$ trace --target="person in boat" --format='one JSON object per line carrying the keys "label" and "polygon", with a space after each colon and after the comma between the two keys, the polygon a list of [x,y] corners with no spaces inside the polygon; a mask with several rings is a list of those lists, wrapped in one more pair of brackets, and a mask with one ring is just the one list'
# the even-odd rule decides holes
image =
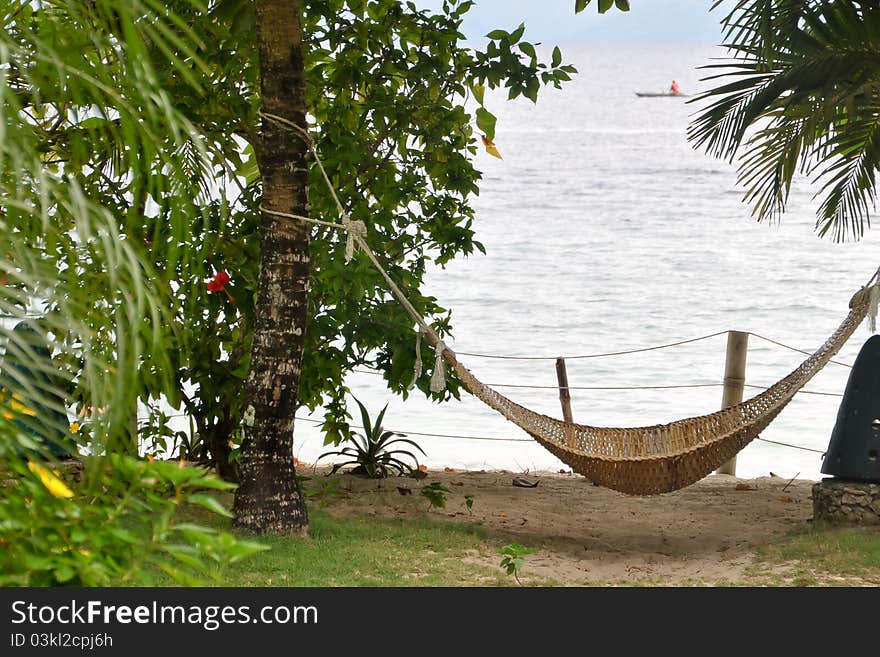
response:
{"label": "person in boat", "polygon": [[672,95],[676,96],[680,95],[680,91],[679,86],[676,80],[673,80],[671,84],[670,91]]}

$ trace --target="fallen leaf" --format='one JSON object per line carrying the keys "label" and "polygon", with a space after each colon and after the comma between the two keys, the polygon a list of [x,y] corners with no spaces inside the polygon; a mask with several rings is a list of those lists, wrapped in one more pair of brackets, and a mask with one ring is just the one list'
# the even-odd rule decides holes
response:
{"label": "fallen leaf", "polygon": [[512,485],[516,487],[534,488],[539,484],[538,480],[532,481],[519,477],[517,477],[512,480]]}
{"label": "fallen leaf", "polygon": [[450,482],[450,485],[455,486],[464,486],[464,482]]}
{"label": "fallen leaf", "polygon": [[749,491],[753,490],[757,490],[757,487],[749,484],[741,483],[737,483],[735,487],[735,490],[745,490]]}
{"label": "fallen leaf", "polygon": [[444,467],[444,472],[453,472],[457,471],[453,468],[449,467]]}
{"label": "fallen leaf", "polygon": [[409,488],[404,487],[400,486],[397,486],[397,491],[398,491],[400,495],[408,495],[412,494],[412,490]]}
{"label": "fallen leaf", "polygon": [[487,153],[499,159],[503,159],[492,140],[488,139],[485,135],[481,135],[481,138]]}
{"label": "fallen leaf", "polygon": [[426,465],[422,464],[419,465],[419,470],[423,472],[426,472],[428,469]]}
{"label": "fallen leaf", "polygon": [[788,496],[784,496],[779,498],[780,501],[784,503],[791,503],[795,500]]}

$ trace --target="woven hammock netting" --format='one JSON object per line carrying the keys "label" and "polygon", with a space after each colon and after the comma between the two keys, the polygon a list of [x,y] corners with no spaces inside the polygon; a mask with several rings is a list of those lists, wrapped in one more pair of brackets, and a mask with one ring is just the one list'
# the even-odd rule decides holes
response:
{"label": "woven hammock netting", "polygon": [[531,411],[512,401],[476,379],[456,358],[450,350],[443,351],[443,357],[472,394],[524,430],[571,468],[596,484],[631,495],[654,495],[678,490],[701,479],[732,458],[763,431],[805,384],[832,359],[866,316],[870,303],[870,288],[865,287],[852,297],[849,314],[827,341],[790,374],[763,392],[741,403],[711,414],[658,425],[632,428],[595,427],[563,421]]}

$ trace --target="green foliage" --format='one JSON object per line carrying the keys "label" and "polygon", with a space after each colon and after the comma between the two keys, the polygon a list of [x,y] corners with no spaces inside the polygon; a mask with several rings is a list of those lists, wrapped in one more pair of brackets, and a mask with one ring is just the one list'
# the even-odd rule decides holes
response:
{"label": "green foliage", "polygon": [[707,66],[717,85],[694,100],[710,102],[691,124],[688,139],[714,156],[732,160],[738,155],[739,181],[746,189],[745,197],[758,220],[777,220],[785,209],[792,181],[804,174],[820,185],[816,227],[820,235],[831,234],[838,240],[862,237],[876,206],[876,172],[880,164],[880,66],[876,54],[880,46],[880,6],[853,0],[825,2],[739,0],[724,20],[732,62]]}
{"label": "green foliage", "polygon": [[[258,211],[261,183],[254,153],[260,147],[259,82],[252,1],[220,0],[206,8],[191,0],[166,2],[167,15],[153,16],[152,3],[57,2],[50,9],[21,0],[9,4],[3,42],[16,47],[7,102],[31,118],[17,125],[32,150],[9,147],[9,167],[17,167],[22,152],[38,152],[27,182],[13,194],[31,193],[30,205],[41,203],[36,184],[45,166],[73,183],[83,199],[95,199],[112,240],[114,263],[141,263],[154,296],[135,295],[130,305],[103,277],[113,272],[87,263],[103,261],[76,245],[61,223],[46,254],[35,243],[34,262],[44,259],[47,278],[62,272],[85,328],[102,339],[100,353],[112,362],[115,327],[120,324],[140,329],[138,349],[123,350],[121,367],[138,381],[126,387],[127,401],[112,410],[114,422],[127,424],[135,397],[149,404],[164,397],[191,415],[195,437],[188,445],[156,421],[146,426],[148,447],[176,444],[192,459],[217,465],[224,476],[235,480],[234,455],[239,439],[245,378],[248,370],[258,265]],[[309,103],[317,147],[347,212],[369,225],[368,242],[416,306],[443,336],[451,330],[451,314],[420,289],[429,262],[440,264],[484,248],[474,237],[472,200],[481,174],[472,163],[479,144],[475,128],[493,138],[496,119],[484,102],[484,90],[504,86],[512,99],[522,94],[535,101],[541,85],[559,86],[575,72],[555,49],[550,63],[540,62],[521,25],[511,33],[500,29],[484,50],[471,50],[461,43],[460,23],[472,3],[447,3],[435,14],[395,0],[326,0],[302,5]],[[345,374],[366,364],[382,371],[392,391],[407,397],[415,359],[412,321],[389,296],[384,282],[364,259],[343,264],[344,237],[322,226],[312,231],[311,311],[298,397],[304,406],[327,408],[323,429],[336,444],[347,436]],[[84,408],[98,407],[96,386],[114,381],[97,375],[101,368],[81,374],[81,357],[69,354],[70,395]],[[335,203],[315,170],[309,198],[315,217],[336,220]],[[44,224],[17,210],[28,203],[7,207],[13,225],[28,225],[27,236],[37,239]],[[421,392],[438,400],[460,395],[460,384],[452,378],[446,392],[431,393],[428,372],[415,384]],[[208,291],[207,281],[222,270],[232,279],[223,291]],[[50,197],[45,212],[56,221],[70,212]],[[81,331],[64,326],[58,333],[74,345]],[[91,79],[100,81],[100,93],[82,93]],[[74,75],[52,74],[56,70],[78,67]],[[0,271],[27,271],[3,264],[0,252]],[[123,51],[113,45],[137,36]],[[465,103],[472,93],[480,107]],[[145,121],[135,108],[148,109]]]}
{"label": "green foliage", "polygon": [[[203,26],[185,21],[175,11],[200,11],[198,3],[106,0],[37,2],[16,0],[0,5],[0,126],[0,313],[19,320],[34,313],[42,316],[32,323],[51,357],[28,348],[19,333],[0,323],[4,359],[0,366],[0,385],[27,410],[9,407],[0,416],[0,456],[5,478],[0,504],[0,581],[22,585],[151,583],[142,567],[151,566],[180,582],[200,582],[206,569],[220,569],[259,547],[204,528],[175,524],[174,513],[189,502],[226,513],[205,491],[227,487],[201,471],[172,464],[142,462],[125,455],[138,450],[132,415],[138,397],[163,394],[173,401],[179,399],[172,361],[185,340],[173,332],[175,314],[195,295],[179,273],[200,262],[199,241],[191,238],[190,226],[209,214],[217,164],[185,109],[200,102],[208,67],[200,55],[205,43],[197,33]],[[68,406],[82,413],[76,432],[88,454],[80,480],[70,481],[53,471],[41,446],[53,431],[68,435]],[[52,410],[39,418],[58,417],[35,437],[21,431],[39,406]],[[25,367],[10,367],[10,355]]]}
{"label": "green foliage", "polygon": [[536,548],[530,547],[526,547],[518,543],[514,542],[499,549],[499,554],[503,555],[500,565],[505,570],[508,575],[513,575],[519,584],[520,582],[519,577],[524,561],[524,556],[535,552]]}
{"label": "green foliage", "polygon": [[429,508],[437,508],[441,509],[446,508],[447,499],[446,494],[451,491],[439,482],[433,482],[433,483],[426,485],[421,488],[421,494],[429,501]]}
{"label": "green foliage", "polygon": [[297,477],[300,482],[301,488],[305,496],[311,499],[318,499],[330,497],[338,497],[343,494],[339,489],[339,485],[341,481],[338,476],[316,476],[312,477],[308,476],[298,475]]}
{"label": "green foliage", "polygon": [[[365,406],[355,398],[360,410],[363,424],[363,434],[352,432],[346,442],[348,444],[340,450],[330,451],[320,455],[317,460],[329,456],[345,456],[348,460],[333,465],[333,472],[347,465],[356,465],[351,474],[358,474],[373,478],[383,478],[395,471],[400,475],[406,474],[418,469],[418,459],[412,452],[405,449],[391,448],[392,445],[401,444],[410,445],[424,454],[423,450],[413,441],[399,436],[406,435],[385,430],[382,425],[387,406],[387,403],[373,423]],[[410,457],[415,463],[415,467],[406,462],[400,457]]]}
{"label": "green foliage", "polygon": [[[224,477],[234,480],[250,345],[257,276],[260,181],[255,155],[260,143],[259,82],[252,1],[222,0],[204,6],[193,0],[174,0],[158,5],[148,0],[34,3],[20,0],[3,5],[0,42],[7,71],[1,96],[6,128],[0,154],[0,211],[6,212],[0,262],[0,312],[23,315],[28,300],[50,289],[47,330],[59,359],[65,399],[90,414],[87,439],[102,448],[132,453],[139,447],[130,420],[137,399],[152,406],[161,398],[183,408],[193,421],[190,440],[168,428],[168,417],[156,412],[143,427],[141,448],[160,453],[167,449],[204,464],[216,464]],[[561,86],[575,71],[554,48],[550,62],[540,61],[522,26],[510,32],[500,30],[483,50],[470,50],[461,41],[460,25],[472,2],[447,3],[435,14],[395,0],[304,2],[303,13],[309,105],[316,145],[348,213],[369,225],[368,242],[416,306],[443,336],[451,331],[451,313],[420,290],[427,267],[484,249],[474,235],[472,203],[481,175],[472,162],[479,148],[478,129],[493,136],[497,122],[485,103],[485,89],[506,88],[511,99],[524,94],[534,101],[542,85]],[[344,237],[320,226],[312,231],[311,307],[299,396],[302,406],[327,408],[323,430],[337,444],[348,437],[345,373],[364,364],[381,370],[392,392],[408,396],[415,357],[412,321],[388,295],[384,282],[363,258],[343,264]],[[335,220],[335,205],[315,170],[310,199],[314,216]],[[419,392],[438,400],[460,395],[460,383],[453,378],[441,394],[429,391],[430,370],[415,383]],[[232,278],[224,290],[208,290],[207,282],[221,270]]]}
{"label": "green foliage", "polygon": [[[492,137],[496,119],[485,105],[485,90],[504,87],[511,98],[523,95],[535,100],[542,84],[561,85],[575,70],[561,61],[552,66],[532,56],[521,26],[512,32],[498,30],[482,51],[464,47],[459,26],[472,3],[446,3],[436,14],[396,1],[351,2],[328,0],[305,6],[307,102],[315,121],[316,146],[347,212],[368,224],[368,243],[420,313],[430,318],[442,336],[451,330],[451,313],[420,289],[429,262],[442,266],[454,258],[484,250],[474,236],[471,200],[477,193],[481,175],[472,162],[479,147],[477,129]],[[333,443],[347,435],[343,378],[351,368],[366,365],[382,371],[391,391],[407,397],[412,378],[415,336],[411,319],[388,294],[387,285],[362,255],[346,265],[342,258],[345,236],[324,228],[316,228],[312,245],[312,305],[300,391],[301,402],[313,409],[320,403],[327,409],[323,429]],[[314,216],[335,219],[336,207],[317,171],[313,172],[310,200]],[[439,400],[459,395],[460,383],[451,378],[447,391],[431,393],[429,370],[415,383],[418,391]],[[429,348],[425,345],[422,360],[430,362]],[[470,95],[479,101],[476,108],[466,102]]]}
{"label": "green foliage", "polygon": [[[598,0],[597,5],[598,13],[602,14],[606,12],[610,9],[615,6],[621,11],[630,11],[629,0]],[[593,0],[575,0],[575,13],[578,13],[584,10]]]}
{"label": "green foliage", "polygon": [[208,574],[221,582],[226,567],[265,547],[254,543],[238,540],[228,533],[175,520],[181,506],[192,503],[219,515],[230,514],[209,492],[228,490],[232,486],[200,470],[175,463],[142,461],[116,454],[97,459],[78,482],[48,463],[19,457],[14,446],[26,446],[11,423],[0,418],[0,456],[8,469],[3,474],[0,514],[0,586],[94,586],[151,585],[158,570],[179,584],[203,584]]}

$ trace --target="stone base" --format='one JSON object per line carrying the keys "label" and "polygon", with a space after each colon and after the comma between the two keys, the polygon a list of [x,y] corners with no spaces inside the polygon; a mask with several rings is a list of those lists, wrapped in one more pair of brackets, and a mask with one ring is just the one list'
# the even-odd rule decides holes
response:
{"label": "stone base", "polygon": [[829,478],[817,483],[812,486],[813,516],[815,520],[836,524],[880,525],[880,483],[856,482]]}

